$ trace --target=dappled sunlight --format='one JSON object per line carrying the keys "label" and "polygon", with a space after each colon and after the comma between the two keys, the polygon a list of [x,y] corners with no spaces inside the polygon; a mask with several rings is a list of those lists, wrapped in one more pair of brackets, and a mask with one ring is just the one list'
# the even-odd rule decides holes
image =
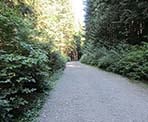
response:
{"label": "dappled sunlight", "polygon": [[[17,122],[23,121],[28,122],[34,120],[30,116],[30,112],[32,117],[36,115],[32,114],[39,108],[41,108],[41,102],[43,102],[45,95],[52,88],[54,83],[56,79],[52,77],[55,73],[60,72],[64,69],[66,61],[68,60],[68,57],[63,54],[71,52],[76,49],[76,44],[73,37],[75,33],[74,28],[74,19],[72,11],[69,0],[5,0],[0,0],[0,64],[0,92],[2,93],[0,96],[0,122],[10,121]],[[24,116],[25,120],[21,118]],[[34,107],[33,111],[30,108],[32,108]]]}
{"label": "dappled sunlight", "polygon": [[[110,0],[24,0],[0,0],[0,122],[32,122],[36,120],[39,110],[45,102],[45,98],[52,89],[59,83],[58,89],[55,89],[56,94],[52,94],[50,100],[51,104],[45,107],[45,114],[43,114],[43,122],[47,121],[54,122],[84,122],[92,121],[99,122],[109,122],[110,120],[117,121],[121,120],[125,122],[130,121],[147,122],[148,118],[148,99],[147,95],[148,91],[146,88],[130,83],[128,79],[115,74],[100,70],[98,68],[117,73],[131,78],[137,80],[148,81],[148,18],[147,14],[148,10],[148,0]],[[56,81],[59,77],[59,73],[64,75],[60,78],[58,83]],[[84,15],[85,17],[85,25],[84,22]]]}

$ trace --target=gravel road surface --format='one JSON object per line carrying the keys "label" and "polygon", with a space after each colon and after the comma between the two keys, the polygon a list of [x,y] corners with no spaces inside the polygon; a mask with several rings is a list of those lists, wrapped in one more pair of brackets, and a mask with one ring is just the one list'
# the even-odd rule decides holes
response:
{"label": "gravel road surface", "polygon": [[57,84],[54,90],[50,94],[43,108],[39,117],[39,122],[148,122],[148,86],[144,84],[140,83],[134,83],[123,77],[115,74],[106,72],[93,67],[82,64],[78,62],[71,62],[66,64],[66,68],[63,75]]}

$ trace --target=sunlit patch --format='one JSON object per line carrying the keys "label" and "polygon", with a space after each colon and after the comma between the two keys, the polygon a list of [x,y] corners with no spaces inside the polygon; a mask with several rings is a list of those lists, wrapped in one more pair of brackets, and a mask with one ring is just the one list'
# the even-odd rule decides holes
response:
{"label": "sunlit patch", "polygon": [[80,66],[76,64],[78,62],[68,62],[66,66],[67,67],[76,68],[80,68]]}
{"label": "sunlit patch", "polygon": [[72,65],[67,65],[67,67],[75,67],[77,66],[70,64]]}
{"label": "sunlit patch", "polygon": [[79,29],[79,26],[84,24],[84,7],[83,0],[70,0],[72,4],[72,9],[74,14],[75,22],[76,29]]}

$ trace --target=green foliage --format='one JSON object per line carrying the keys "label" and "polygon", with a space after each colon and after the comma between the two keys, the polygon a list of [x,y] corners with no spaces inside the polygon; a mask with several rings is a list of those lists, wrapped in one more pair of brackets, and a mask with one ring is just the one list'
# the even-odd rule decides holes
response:
{"label": "green foliage", "polygon": [[114,50],[101,49],[101,48],[93,53],[89,54],[85,54],[82,56],[80,61],[83,63],[90,64],[98,67],[101,68],[106,69],[104,70],[110,71],[121,74],[122,75],[133,78],[133,79],[144,80],[148,80],[148,43],[146,43],[140,46],[130,46],[130,48],[129,49],[125,49],[119,45],[118,44],[118,49],[115,48]]}
{"label": "green foliage", "polygon": [[66,64],[67,60],[65,56],[60,55],[60,53],[56,52],[52,53],[51,56],[50,65],[52,68],[53,69],[56,71],[56,70],[61,69],[65,67],[65,62]]}
{"label": "green foliage", "polygon": [[142,42],[143,41],[148,41],[146,38],[148,34],[147,27],[148,29],[148,14],[147,9],[148,1],[146,0],[141,1],[123,0],[87,0],[86,3],[86,17],[85,21],[86,25],[86,44],[90,39],[94,44],[99,43],[104,45],[105,46],[110,46],[117,43],[125,41],[127,43],[134,44],[138,44]]}
{"label": "green foliage", "polygon": [[136,79],[147,80],[148,74],[148,70],[147,61],[148,63],[147,52],[148,50],[147,43],[143,44],[143,43],[148,41],[147,34],[148,36],[148,14],[147,10],[148,2],[147,0],[138,1],[128,0],[87,0],[86,3],[85,30],[86,32],[85,36],[86,40],[84,42],[83,51],[83,55],[81,59],[81,62],[97,66],[97,67],[102,68],[106,70],[118,73]]}
{"label": "green foliage", "polygon": [[115,62],[119,61],[121,58],[121,57],[115,50],[111,50],[107,52],[103,57],[98,60],[98,67],[102,68],[106,68],[111,65]]}
{"label": "green foliage", "polygon": [[[47,23],[49,19],[42,19],[48,17],[43,14],[45,11],[42,10],[40,5],[44,1],[34,1],[24,0],[20,1],[18,0],[10,1],[4,0],[0,2],[0,122],[12,122],[21,121],[22,116],[29,117],[31,116],[32,111],[30,111],[32,104],[33,103],[37,104],[38,99],[40,99],[41,95],[45,94],[47,90],[51,89],[51,85],[53,84],[50,79],[52,75],[60,69],[64,69],[66,58],[59,53],[61,52],[55,51],[56,46],[54,44],[55,38],[52,32],[51,28],[45,28],[42,26],[48,24],[51,26],[49,27],[54,27],[54,24],[58,25],[62,21],[63,24],[68,22],[63,19],[54,23],[55,20],[51,20]],[[60,35],[62,32],[62,30],[58,30],[55,34]],[[56,14],[56,16],[60,19],[60,15]],[[59,5],[64,3],[59,1]],[[70,25],[68,29],[70,32]],[[69,35],[72,33],[68,33]]]}
{"label": "green foliage", "polygon": [[140,79],[147,80],[148,78],[148,62],[147,64],[148,60],[148,44],[143,45],[145,46],[138,47],[134,47],[134,48],[130,50],[131,51],[127,53],[125,52],[122,58],[122,59],[117,62],[115,62],[107,68],[110,71],[112,71],[126,76],[131,77],[135,79]]}
{"label": "green foliage", "polygon": [[73,43],[76,53],[77,51],[77,60],[79,60],[81,58],[82,54],[82,47],[83,39],[82,41],[83,37],[83,32],[81,29],[80,31],[74,34],[74,45]]}

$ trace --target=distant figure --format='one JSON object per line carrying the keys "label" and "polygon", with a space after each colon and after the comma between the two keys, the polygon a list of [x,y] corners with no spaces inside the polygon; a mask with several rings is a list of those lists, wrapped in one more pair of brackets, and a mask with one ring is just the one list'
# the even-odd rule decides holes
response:
{"label": "distant figure", "polygon": [[67,55],[70,57],[71,61],[77,61],[78,59],[78,55],[77,51],[72,51]]}

